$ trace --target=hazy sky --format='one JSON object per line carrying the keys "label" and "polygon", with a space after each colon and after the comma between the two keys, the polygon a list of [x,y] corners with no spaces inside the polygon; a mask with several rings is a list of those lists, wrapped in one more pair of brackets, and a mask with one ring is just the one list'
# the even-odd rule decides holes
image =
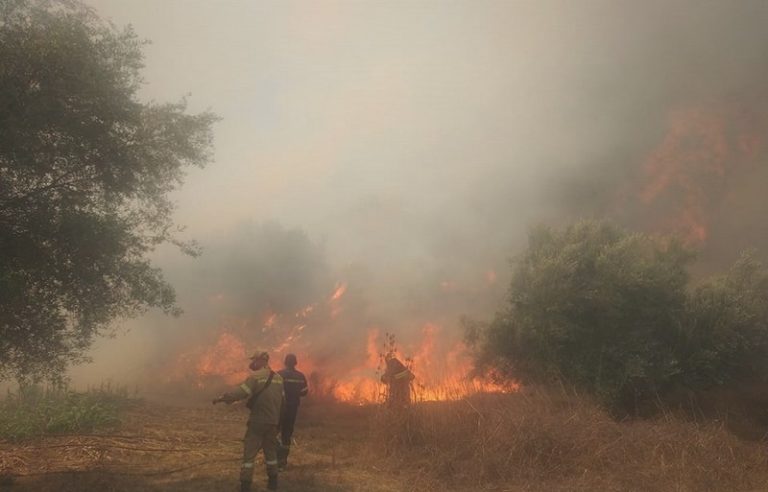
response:
{"label": "hazy sky", "polygon": [[330,1],[86,0],[102,16],[120,26],[131,24],[139,36],[147,39],[144,98],[165,102],[189,94],[190,111],[212,110],[223,119],[215,126],[215,159],[205,170],[192,169],[178,197],[177,219],[205,247],[246,222],[274,221],[303,230],[324,246],[330,262],[339,267],[360,262],[389,275],[385,282],[409,284],[440,279],[413,273],[434,271],[448,278],[479,276],[492,269],[503,275],[509,258],[521,248],[529,224],[611,212],[617,190],[636,176],[648,154],[662,141],[670,110],[748,97],[764,109],[768,62],[768,2],[718,2],[684,1],[627,2],[607,1]]}
{"label": "hazy sky", "polygon": [[[356,1],[340,2],[306,1],[89,0],[99,13],[119,25],[132,24],[139,36],[153,41],[146,49],[146,97],[166,102],[189,92],[191,110],[211,109],[223,118],[216,128],[216,161],[203,171],[193,170],[178,197],[178,217],[198,239],[242,221],[274,219],[327,239],[340,258],[365,256],[372,248],[385,255],[389,246],[416,255],[433,254],[443,240],[466,244],[464,235],[491,234],[493,244],[523,232],[527,224],[562,204],[557,194],[576,174],[617,157],[638,160],[641,155],[624,152],[633,146],[649,146],[662,130],[663,114],[674,102],[739,88],[756,67],[765,65],[765,2],[682,2]],[[614,167],[630,167],[636,163],[615,162]]]}

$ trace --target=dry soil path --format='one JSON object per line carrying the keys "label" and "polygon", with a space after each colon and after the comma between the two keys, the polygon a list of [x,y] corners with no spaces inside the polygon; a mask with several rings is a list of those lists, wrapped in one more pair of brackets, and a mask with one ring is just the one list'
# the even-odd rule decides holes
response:
{"label": "dry soil path", "polygon": [[[0,444],[0,465],[22,476],[0,486],[0,490],[16,492],[117,491],[226,492],[239,490],[238,475],[241,444],[247,413],[245,408],[203,405],[181,406],[142,401],[124,411],[122,426],[107,434],[45,437],[20,444]],[[378,470],[366,443],[372,409],[334,405],[317,405],[302,406],[295,437],[297,442],[292,451],[290,468],[280,475],[280,490],[286,492],[324,491],[333,492],[392,492],[409,489],[403,482]],[[255,490],[264,490],[265,477],[262,458],[256,463]]]}

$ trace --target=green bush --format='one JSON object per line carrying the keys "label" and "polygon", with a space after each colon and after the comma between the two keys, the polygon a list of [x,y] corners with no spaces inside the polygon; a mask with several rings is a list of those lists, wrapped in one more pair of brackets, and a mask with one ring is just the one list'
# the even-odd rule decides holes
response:
{"label": "green bush", "polygon": [[0,438],[15,440],[49,434],[88,432],[117,426],[120,422],[119,413],[121,407],[131,400],[126,389],[105,387],[84,392],[76,392],[63,389],[45,389],[35,386],[29,386],[15,393],[9,393],[0,404]]}
{"label": "green bush", "polygon": [[602,222],[584,221],[558,231],[544,227],[531,232],[528,248],[515,264],[507,307],[484,329],[474,328],[473,336],[480,344],[479,367],[491,368],[526,382],[549,382],[557,380],[594,395],[609,408],[623,413],[635,411],[640,403],[655,399],[676,387],[700,389],[730,382],[761,378],[768,374],[768,275],[762,266],[747,255],[727,275],[706,282],[691,291],[687,270],[695,255],[672,238],[633,233]]}
{"label": "green bush", "polygon": [[681,383],[688,388],[703,389],[718,385],[764,381],[768,375],[768,270],[750,254],[744,254],[726,275],[710,279],[692,291],[687,302],[685,319],[678,348],[678,354],[681,365]]}

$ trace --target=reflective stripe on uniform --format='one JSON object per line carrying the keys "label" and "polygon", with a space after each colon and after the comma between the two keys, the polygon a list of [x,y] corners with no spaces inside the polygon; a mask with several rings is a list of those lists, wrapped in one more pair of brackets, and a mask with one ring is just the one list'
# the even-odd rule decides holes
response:
{"label": "reflective stripe on uniform", "polygon": [[401,379],[408,376],[409,372],[409,370],[406,370],[394,375],[394,378],[397,379]]}
{"label": "reflective stripe on uniform", "polygon": [[249,462],[245,463],[242,463],[242,468],[253,468],[254,465],[253,462]]}
{"label": "reflective stripe on uniform", "polygon": [[[276,377],[274,377],[271,382],[272,383],[282,384],[284,381],[283,379]],[[257,383],[266,383],[268,379],[269,378],[259,378],[253,380]]]}
{"label": "reflective stripe on uniform", "polygon": [[265,464],[268,466],[272,466],[277,465],[278,461],[276,460],[265,460]]}
{"label": "reflective stripe on uniform", "polygon": [[304,384],[305,382],[305,381],[301,379],[297,379],[285,378],[283,380],[284,382],[295,383]]}
{"label": "reflective stripe on uniform", "polygon": [[248,395],[252,395],[252,391],[250,387],[245,383],[244,383],[240,385],[240,388],[244,390]]}

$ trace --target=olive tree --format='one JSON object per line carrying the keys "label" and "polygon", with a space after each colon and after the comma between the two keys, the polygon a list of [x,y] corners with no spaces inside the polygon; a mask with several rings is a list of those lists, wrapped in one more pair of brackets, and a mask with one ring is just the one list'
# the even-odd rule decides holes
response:
{"label": "olive tree", "polygon": [[194,245],[178,241],[171,214],[173,207],[168,194],[180,185],[187,167],[204,165],[210,158],[214,117],[211,113],[187,114],[185,101],[165,104],[140,101],[143,44],[130,28],[120,30],[100,20],[91,9],[75,1],[6,0],[0,3],[0,379],[58,377],[69,362],[79,361],[96,336],[110,330],[113,320],[136,315],[153,306],[171,313],[176,311],[174,291],[147,257],[160,243],[173,242],[190,254]]}

